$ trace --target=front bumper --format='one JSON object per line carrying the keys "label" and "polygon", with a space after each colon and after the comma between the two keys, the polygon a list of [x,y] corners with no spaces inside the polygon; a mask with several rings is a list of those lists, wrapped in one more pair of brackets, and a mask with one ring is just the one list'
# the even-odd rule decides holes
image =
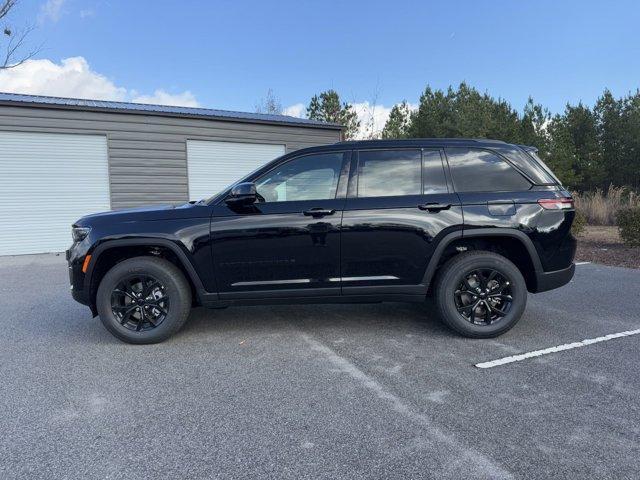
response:
{"label": "front bumper", "polygon": [[74,300],[84,305],[90,306],[90,299],[89,299],[86,291],[82,290],[78,290],[74,289],[72,284],[71,289],[71,293]]}
{"label": "front bumper", "polygon": [[85,288],[85,275],[82,271],[82,263],[84,259],[84,254],[79,253],[73,247],[66,251],[66,259],[68,263],[68,269],[71,294],[74,300],[82,304],[90,306],[89,292],[87,288]]}
{"label": "front bumper", "polygon": [[558,288],[570,282],[574,275],[575,271],[575,264],[573,263],[567,268],[550,272],[536,272],[536,287],[533,293],[538,293]]}

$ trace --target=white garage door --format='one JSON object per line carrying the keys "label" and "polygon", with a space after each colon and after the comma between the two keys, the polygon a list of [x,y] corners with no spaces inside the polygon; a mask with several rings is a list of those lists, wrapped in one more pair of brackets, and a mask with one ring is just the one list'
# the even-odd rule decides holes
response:
{"label": "white garage door", "polygon": [[105,136],[62,134],[0,132],[0,255],[9,255],[65,251],[71,244],[71,224],[83,215],[110,209],[107,145]]}
{"label": "white garage door", "polygon": [[285,153],[285,145],[223,142],[188,140],[187,145],[189,196],[191,200],[198,200],[212,196],[259,167]]}

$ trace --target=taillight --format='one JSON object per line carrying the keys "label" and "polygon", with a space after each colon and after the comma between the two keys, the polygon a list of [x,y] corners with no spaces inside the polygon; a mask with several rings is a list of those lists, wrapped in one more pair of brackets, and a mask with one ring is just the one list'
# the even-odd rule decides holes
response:
{"label": "taillight", "polygon": [[574,208],[573,198],[564,198],[544,199],[538,199],[538,204],[542,206],[543,208],[551,210],[557,210],[570,209]]}

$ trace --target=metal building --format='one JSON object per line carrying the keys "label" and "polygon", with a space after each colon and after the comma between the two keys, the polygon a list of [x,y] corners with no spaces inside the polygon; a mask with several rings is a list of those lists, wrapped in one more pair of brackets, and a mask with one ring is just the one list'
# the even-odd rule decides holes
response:
{"label": "metal building", "polygon": [[94,212],[151,204],[179,203],[211,196],[240,177],[268,161],[287,152],[310,146],[334,143],[341,139],[341,126],[288,116],[235,112],[207,109],[35,96],[0,93],[0,255],[8,255],[62,251],[70,245],[70,224],[82,215]]}

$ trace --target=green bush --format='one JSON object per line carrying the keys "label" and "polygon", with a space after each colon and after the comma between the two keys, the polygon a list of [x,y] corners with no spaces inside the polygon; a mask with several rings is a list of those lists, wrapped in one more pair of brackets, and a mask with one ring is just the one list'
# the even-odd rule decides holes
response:
{"label": "green bush", "polygon": [[580,235],[583,231],[587,222],[585,214],[580,210],[576,209],[575,216],[572,224],[571,231],[574,236]]}
{"label": "green bush", "polygon": [[630,246],[640,246],[640,207],[635,207],[633,208],[628,208],[620,210],[617,214],[616,219],[620,234],[621,237],[624,243]]}

